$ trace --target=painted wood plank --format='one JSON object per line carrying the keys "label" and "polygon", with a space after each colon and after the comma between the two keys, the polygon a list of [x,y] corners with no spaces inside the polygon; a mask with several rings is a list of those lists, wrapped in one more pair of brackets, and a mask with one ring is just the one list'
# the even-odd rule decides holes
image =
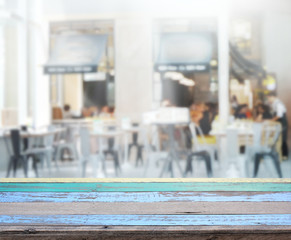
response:
{"label": "painted wood plank", "polygon": [[191,239],[200,240],[231,240],[235,239],[246,240],[290,240],[290,226],[217,226],[78,226],[74,225],[70,226],[58,226],[54,225],[48,226],[0,226],[1,240],[13,240],[17,239],[26,240],[38,239],[46,240],[50,239],[67,240],[74,240],[79,239],[94,240],[97,238],[101,240],[109,240],[118,239],[122,240],[147,239],[153,239],[170,240],[174,239],[185,240]]}
{"label": "painted wood plank", "polygon": [[203,201],[208,202],[291,202],[291,192],[0,192],[0,203],[31,202],[145,202],[199,202]]}
{"label": "painted wood plank", "polygon": [[29,230],[36,230],[31,233],[44,232],[61,232],[68,231],[64,234],[68,234],[70,232],[79,232],[92,231],[95,235],[96,240],[96,232],[103,232],[111,230],[117,232],[127,232],[140,231],[144,232],[149,231],[160,232],[191,232],[193,236],[195,232],[202,234],[210,231],[213,233],[226,233],[231,231],[231,235],[235,233],[250,232],[254,234],[256,230],[259,233],[265,232],[264,233],[288,233],[291,235],[291,225],[266,225],[254,226],[246,225],[226,226],[228,225],[214,226],[191,225],[185,226],[154,226],[156,225],[148,226],[122,226],[94,225],[90,226],[86,225],[47,225],[35,225],[31,226],[27,225],[0,225],[0,234],[7,232],[9,233],[14,232],[26,232],[29,234]]}
{"label": "painted wood plank", "polygon": [[181,202],[137,203],[100,203],[93,202],[71,203],[51,203],[36,202],[32,203],[0,203],[0,215],[35,215],[39,214],[46,215],[65,215],[92,214],[90,215],[99,214],[103,215],[106,214],[122,214],[151,214],[149,215],[166,214],[186,215],[195,214],[199,215],[210,214],[210,215],[217,214],[236,214],[234,215],[243,214],[291,214],[291,202],[243,202],[199,202],[189,203],[189,202],[181,204]]}
{"label": "painted wood plank", "polygon": [[0,182],[71,182],[71,183],[75,182],[79,183],[80,182],[137,182],[261,182],[284,183],[291,183],[291,178],[0,178]]}
{"label": "painted wood plank", "polygon": [[0,183],[0,192],[135,192],[158,191],[261,191],[286,192],[291,191],[291,184],[287,183],[268,183],[260,182],[256,183],[232,182],[203,182],[205,183],[197,182],[176,182],[172,183],[166,182],[162,183],[152,182],[142,182],[138,183],[134,182],[117,182],[109,183],[105,182],[93,183],[88,182],[80,183],[19,183]]}
{"label": "painted wood plank", "polygon": [[56,225],[104,225],[135,226],[147,226],[151,225],[160,226],[181,226],[194,225],[199,226],[203,225],[208,226],[219,226],[224,225],[231,226],[236,226],[240,225],[247,226],[272,225],[274,226],[287,225],[291,225],[291,214],[266,214],[262,215],[0,215],[0,225],[7,225],[11,224],[16,225],[33,225],[37,224]]}

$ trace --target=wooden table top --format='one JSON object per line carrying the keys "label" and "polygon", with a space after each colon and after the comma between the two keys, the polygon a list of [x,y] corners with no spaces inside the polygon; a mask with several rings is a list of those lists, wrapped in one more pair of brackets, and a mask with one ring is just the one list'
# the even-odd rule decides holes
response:
{"label": "wooden table top", "polygon": [[291,239],[291,179],[36,179],[0,179],[0,233],[1,239],[77,239],[81,238],[90,239],[114,239],[238,239]]}

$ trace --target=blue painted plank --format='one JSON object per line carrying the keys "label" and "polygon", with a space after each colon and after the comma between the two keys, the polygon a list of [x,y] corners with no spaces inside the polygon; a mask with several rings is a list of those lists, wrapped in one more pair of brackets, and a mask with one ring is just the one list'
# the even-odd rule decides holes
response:
{"label": "blue painted plank", "polygon": [[0,192],[153,192],[160,191],[173,192],[186,191],[191,192],[196,191],[238,191],[242,192],[243,191],[282,192],[291,192],[291,183],[271,183],[259,182],[255,183],[243,182],[171,182],[101,182],[96,183],[90,182],[66,183],[68,182],[60,183],[12,183],[0,182]]}
{"label": "blue painted plank", "polygon": [[126,192],[128,193],[120,192],[80,192],[69,192],[67,193],[51,192],[0,192],[0,202],[4,203],[13,202],[199,202],[203,201],[208,202],[241,202],[239,201],[248,202],[291,202],[291,192],[272,192],[268,193],[264,192],[226,192],[228,193],[222,192]]}
{"label": "blue painted plank", "polygon": [[290,226],[291,224],[291,214],[270,214],[268,215],[0,215],[0,225],[82,225],[84,226],[89,225],[134,226],[147,226],[151,225],[158,226],[176,226],[180,225],[185,226],[202,226],[200,225],[209,226],[253,226],[264,225],[283,226],[281,225]]}

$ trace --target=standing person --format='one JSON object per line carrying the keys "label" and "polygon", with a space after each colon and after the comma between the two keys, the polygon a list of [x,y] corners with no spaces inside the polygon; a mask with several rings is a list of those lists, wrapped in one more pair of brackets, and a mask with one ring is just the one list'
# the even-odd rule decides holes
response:
{"label": "standing person", "polygon": [[280,122],[282,126],[282,151],[283,159],[288,159],[288,147],[287,142],[288,132],[288,128],[287,111],[285,106],[282,102],[282,101],[277,98],[275,93],[272,93],[268,94],[268,101],[271,105],[273,113],[273,118],[271,120]]}

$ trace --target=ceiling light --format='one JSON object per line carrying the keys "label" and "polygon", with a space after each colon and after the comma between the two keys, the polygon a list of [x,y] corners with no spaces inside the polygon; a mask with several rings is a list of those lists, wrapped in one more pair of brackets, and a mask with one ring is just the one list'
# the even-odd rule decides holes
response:
{"label": "ceiling light", "polygon": [[193,87],[195,84],[196,83],[192,80],[187,78],[183,78],[178,82],[181,84],[186,86]]}
{"label": "ceiling light", "polygon": [[166,72],[165,74],[165,78],[169,78],[176,81],[180,80],[184,78],[183,74],[182,74],[178,72]]}

